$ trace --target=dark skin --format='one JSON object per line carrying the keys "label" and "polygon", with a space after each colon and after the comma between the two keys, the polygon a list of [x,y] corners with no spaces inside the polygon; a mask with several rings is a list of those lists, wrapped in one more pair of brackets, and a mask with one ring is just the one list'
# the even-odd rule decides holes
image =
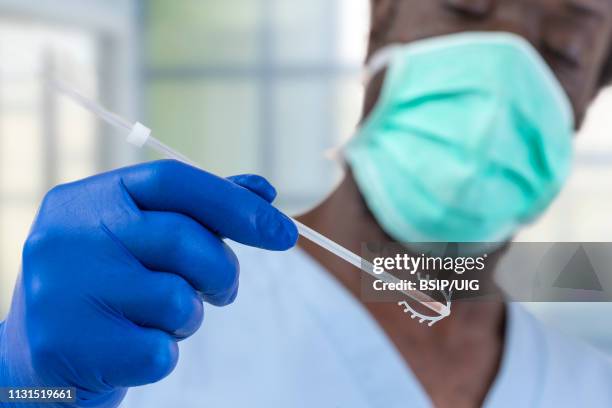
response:
{"label": "dark skin", "polygon": [[[372,16],[368,57],[383,46],[393,43],[406,43],[425,38],[464,31],[509,31],[520,35],[529,40],[550,65],[570,97],[579,127],[589,104],[603,84],[612,79],[612,0],[372,0]],[[454,302],[452,316],[430,328],[409,319],[395,303],[368,302],[363,304],[393,342],[424,388],[436,407],[473,407],[482,405],[499,369],[504,340],[505,308],[503,302]],[[394,241],[380,227],[367,208],[349,170],[344,180],[324,202],[297,219],[356,253],[361,253],[361,243]],[[361,291],[361,274],[359,270],[301,238],[299,245],[326,269],[359,300]],[[365,118],[376,103],[384,77],[383,71],[367,87],[363,114]]]}

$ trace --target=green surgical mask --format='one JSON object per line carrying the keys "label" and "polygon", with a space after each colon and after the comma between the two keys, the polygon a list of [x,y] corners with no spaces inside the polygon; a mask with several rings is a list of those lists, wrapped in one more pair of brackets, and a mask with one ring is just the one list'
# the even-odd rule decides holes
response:
{"label": "green surgical mask", "polygon": [[503,242],[510,238],[520,226],[532,220],[546,208],[559,191],[569,173],[572,155],[573,113],[567,96],[546,63],[527,41],[513,34],[475,32],[451,35],[385,48],[372,58],[368,66],[370,77],[387,66],[385,81],[377,104],[345,149],[345,156],[367,205],[383,229],[394,239],[401,242]]}

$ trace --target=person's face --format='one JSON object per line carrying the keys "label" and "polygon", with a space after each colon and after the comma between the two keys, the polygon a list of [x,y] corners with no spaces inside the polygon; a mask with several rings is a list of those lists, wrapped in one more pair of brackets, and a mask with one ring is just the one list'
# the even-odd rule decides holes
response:
{"label": "person's face", "polygon": [[[602,68],[612,49],[612,0],[372,0],[372,24],[369,55],[385,45],[398,42],[405,43],[425,38],[464,31],[507,31],[521,35],[534,45],[552,68],[571,99],[578,123],[582,120],[587,107],[597,91]],[[378,78],[367,91],[365,108],[367,113],[376,101],[382,80]]]}

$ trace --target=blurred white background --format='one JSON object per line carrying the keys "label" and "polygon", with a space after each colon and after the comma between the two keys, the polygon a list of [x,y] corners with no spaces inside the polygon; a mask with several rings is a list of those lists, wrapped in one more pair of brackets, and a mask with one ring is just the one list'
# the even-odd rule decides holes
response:
{"label": "blurred white background", "polygon": [[[279,206],[290,212],[299,212],[323,198],[341,177],[337,164],[325,158],[325,152],[350,137],[359,119],[362,95],[360,69],[366,45],[368,18],[368,0],[184,0],[180,2],[119,0],[0,0],[0,217],[0,317],[7,311],[15,278],[19,270],[21,247],[42,195],[52,185],[88,176],[95,172],[154,157],[126,146],[121,138],[84,111],[44,88],[41,75],[52,73],[70,81],[127,118],[139,120],[153,128],[156,136],[214,172],[225,175],[251,171],[265,175],[279,188]],[[573,176],[561,196],[542,219],[525,230],[517,239],[539,241],[609,241],[612,236],[612,91],[605,91],[598,98],[576,143],[578,154]],[[530,305],[540,318],[612,352],[612,307],[606,304],[558,305]]]}

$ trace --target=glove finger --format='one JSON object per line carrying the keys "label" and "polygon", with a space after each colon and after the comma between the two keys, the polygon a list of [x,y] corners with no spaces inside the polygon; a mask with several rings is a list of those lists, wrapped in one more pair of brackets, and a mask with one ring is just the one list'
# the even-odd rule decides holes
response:
{"label": "glove finger", "polygon": [[242,187],[243,187],[256,194],[271,204],[277,196],[277,190],[262,176],[251,174],[242,174],[244,175],[229,176],[227,179]]}
{"label": "glove finger", "polygon": [[147,269],[168,272],[178,275],[188,282],[193,288],[201,293],[205,301],[214,305],[228,305],[237,287],[239,271],[239,263],[233,251],[218,237],[192,219],[182,214],[166,212],[143,211],[138,218],[130,217],[119,218],[108,228],[119,240]]}
{"label": "glove finger", "polygon": [[108,278],[114,278],[121,281],[108,283],[105,287],[111,289],[101,295],[109,306],[134,323],[140,326],[159,329],[180,340],[190,336],[200,327],[204,316],[203,304],[199,295],[188,282],[178,275],[164,272],[150,271],[143,268],[141,270],[124,274],[120,277],[114,275]]}
{"label": "glove finger", "polygon": [[174,212],[184,214],[194,219],[207,228],[217,234],[247,245],[274,250],[285,250],[295,245],[298,236],[296,227],[290,219],[256,194],[230,181],[182,163],[176,161],[166,160],[125,168],[117,171],[128,193],[142,210]]}
{"label": "glove finger", "polygon": [[83,353],[79,361],[85,362],[94,359],[88,366],[96,367],[99,372],[99,377],[114,387],[130,387],[148,384],[156,382],[167,376],[175,368],[179,355],[178,344],[171,336],[160,330],[140,327],[133,325],[126,329],[125,324],[109,320],[104,323],[99,323],[90,334],[89,347],[78,349]]}

